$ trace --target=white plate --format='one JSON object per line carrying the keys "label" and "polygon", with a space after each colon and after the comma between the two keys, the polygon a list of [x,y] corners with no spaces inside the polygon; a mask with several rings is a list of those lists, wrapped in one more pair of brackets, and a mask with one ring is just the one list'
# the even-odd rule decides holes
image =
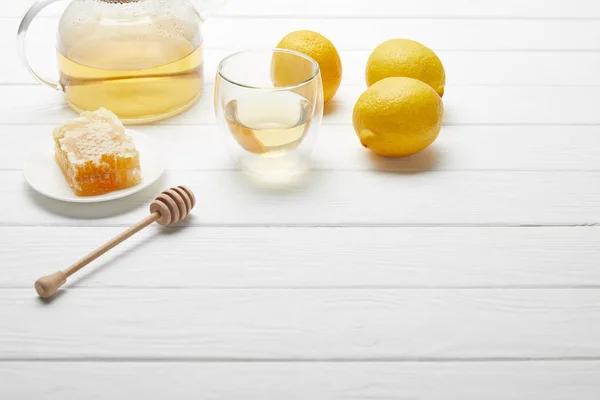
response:
{"label": "white plate", "polygon": [[51,135],[41,143],[39,147],[31,153],[26,163],[24,170],[25,179],[34,190],[48,197],[61,201],[83,203],[103,202],[117,199],[137,193],[155,182],[164,172],[165,164],[162,156],[154,140],[148,136],[139,132],[127,129],[127,133],[131,136],[140,154],[140,163],[142,178],[142,182],[134,187],[101,195],[82,197],[76,196],[67,183],[60,168],[54,158],[54,144]]}

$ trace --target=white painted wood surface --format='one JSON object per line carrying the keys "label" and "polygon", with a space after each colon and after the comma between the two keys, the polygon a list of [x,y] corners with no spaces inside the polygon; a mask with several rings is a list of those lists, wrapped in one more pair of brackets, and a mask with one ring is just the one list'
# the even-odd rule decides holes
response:
{"label": "white painted wood surface", "polygon": [[[108,254],[98,265],[99,270],[82,271],[82,278],[77,281],[77,288],[111,287],[176,288],[452,288],[592,288],[600,286],[600,253],[596,250],[600,237],[600,229],[591,227],[517,228],[488,227],[482,228],[394,227],[360,228],[202,228],[191,227],[179,230],[168,230],[165,236],[160,229],[148,229]],[[6,251],[0,254],[0,288],[29,289],[33,280],[49,269],[48,264],[20,260],[29,250],[56,267],[72,263],[75,250],[65,253],[64,248],[72,247],[82,253],[120,232],[118,227],[90,227],[74,229],[69,227],[49,227],[33,229],[29,227],[0,228]],[[284,264],[283,259],[295,260],[293,264]],[[236,243],[235,251],[231,251],[231,243]],[[52,236],[51,244],[43,240]],[[190,275],[202,278],[190,280]]]}
{"label": "white painted wood surface", "polygon": [[[241,399],[599,399],[600,395],[600,117],[600,3],[594,0],[406,0],[373,0],[352,6],[341,0],[230,0],[205,26],[205,96],[192,111],[163,123],[138,128],[158,139],[166,149],[170,169],[161,183],[142,193],[114,204],[70,206],[40,197],[27,187],[20,173],[30,145],[46,138],[53,126],[74,115],[62,105],[61,95],[36,84],[16,59],[15,32],[27,2],[3,2],[0,12],[0,46],[6,53],[0,65],[0,205],[0,399],[164,398]],[[306,180],[278,189],[254,185],[235,171],[221,145],[212,110],[212,86],[217,61],[238,48],[274,45],[281,35],[295,29],[314,29],[328,36],[340,50],[344,68],[343,86],[328,108],[313,159],[314,172]],[[410,37],[436,49],[448,70],[445,125],[437,142],[423,153],[399,161],[372,157],[359,145],[349,120],[354,102],[364,88],[364,65],[373,46],[390,37]],[[62,268],[146,214],[148,201],[166,185],[187,183],[198,193],[199,207],[184,228],[149,228],[74,278],[53,302],[37,300],[31,284],[40,275]],[[51,74],[54,34],[39,35],[56,25],[59,6],[34,25],[30,49],[36,64]]]}
{"label": "white painted wood surface", "polygon": [[596,289],[473,289],[469,290],[437,289],[288,289],[179,289],[159,290],[132,288],[108,290],[99,288],[64,292],[49,307],[23,289],[5,289],[0,300],[0,318],[9,329],[3,332],[0,357],[7,360],[117,359],[210,361],[215,360],[255,361],[260,360],[334,361],[371,360],[433,360],[592,359],[600,357],[600,292]]}
{"label": "white painted wood surface", "polygon": [[[555,87],[551,86],[469,86],[455,87],[448,85],[444,98],[446,111],[444,118],[445,126],[465,125],[600,125],[600,117],[594,100],[600,95],[600,87],[568,86]],[[12,103],[0,109],[0,118],[8,125],[21,125],[30,123],[32,116],[32,110],[36,112],[36,123],[47,124],[58,124],[73,115],[71,110],[63,106],[61,94],[40,86],[22,85],[8,85],[3,88],[4,95],[13,99]],[[365,89],[365,85],[345,85],[340,88],[335,98],[327,105],[324,125],[341,124],[351,125],[351,117],[354,103]],[[205,95],[188,113],[182,114],[161,123],[161,125],[212,125],[215,121],[212,96],[213,86],[208,84],[204,89]]]}
{"label": "white painted wood surface", "polygon": [[[317,170],[348,170],[369,171],[375,168],[391,172],[402,173],[425,171],[593,171],[600,167],[598,152],[600,145],[600,126],[568,126],[569,135],[565,135],[565,126],[532,126],[522,127],[493,125],[485,126],[445,126],[434,147],[408,158],[375,158],[357,144],[357,137],[347,124],[332,124],[324,128],[313,154],[314,163],[313,168]],[[166,128],[161,125],[143,127],[145,132],[151,135],[167,150],[168,163],[170,170],[210,170],[232,168],[229,156],[224,148],[217,127],[212,125],[196,126],[177,126],[177,134],[173,134],[173,127]],[[14,134],[14,142],[18,148],[6,153],[0,161],[0,171],[19,171],[29,152],[27,144],[44,140],[55,125],[44,124],[40,125],[13,125],[9,128]],[[197,152],[189,152],[190,148],[204,149],[201,158]]]}
{"label": "white painted wood surface", "polygon": [[176,398],[186,399],[192,397],[212,400],[229,399],[264,399],[323,400],[376,399],[388,400],[409,399],[444,399],[481,400],[483,392],[488,400],[525,399],[538,399],[541,393],[546,400],[596,400],[600,384],[598,378],[599,362],[545,361],[523,362],[388,362],[384,363],[370,362],[301,363],[275,362],[262,363],[216,362],[207,363],[185,362],[110,362],[67,362],[63,363],[25,362],[0,364],[0,374],[6,377],[3,393],[16,398],[36,398],[44,390],[48,397],[76,399],[135,398],[155,399]]}
{"label": "white painted wood surface", "polygon": [[[343,0],[318,0],[290,1],[256,0],[252,2],[245,0],[223,0],[225,6],[215,13],[220,16],[238,17],[277,16],[292,16],[297,18],[324,17],[329,18],[356,17],[423,18],[438,18],[442,19],[461,18],[492,19],[508,18],[515,19],[567,18],[584,19],[600,17],[600,8],[595,0],[571,0],[566,8],[563,0],[530,0],[525,4],[519,0],[487,0],[483,2],[468,0],[457,0],[450,3],[444,0],[405,0],[402,7],[398,7],[396,0],[372,0],[368,3],[354,3],[352,8],[344,7],[347,3]],[[10,2],[3,7],[2,16],[20,17],[28,8],[29,2]],[[51,9],[43,15],[57,16],[57,11]],[[197,5],[205,4],[203,0],[193,0]]]}

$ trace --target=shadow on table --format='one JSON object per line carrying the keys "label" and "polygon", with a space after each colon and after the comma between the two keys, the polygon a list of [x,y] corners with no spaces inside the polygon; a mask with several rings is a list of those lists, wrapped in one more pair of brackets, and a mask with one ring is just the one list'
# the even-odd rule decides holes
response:
{"label": "shadow on table", "polygon": [[292,174],[279,176],[267,177],[258,177],[239,171],[231,176],[234,180],[235,184],[259,195],[294,196],[301,192],[306,190],[312,186],[317,185],[322,176],[319,172],[318,167],[311,159],[308,166],[304,169],[297,171]]}
{"label": "shadow on table", "polygon": [[[118,254],[112,254],[109,252],[103,255],[97,260],[93,261],[88,267],[73,275],[63,287],[59,289],[55,295],[47,299],[38,299],[45,304],[50,304],[64,295],[71,289],[83,286],[101,272],[110,267],[114,260],[118,257],[121,262],[125,262],[129,259],[133,260],[133,254],[138,251],[142,251],[143,248],[153,246],[155,242],[165,235],[176,235],[181,234],[186,226],[190,224],[195,216],[191,215],[181,224],[165,227],[157,227],[151,235],[137,242],[133,245]],[[81,257],[94,249],[81,249]],[[112,237],[105,237],[107,242]],[[169,268],[169,265],[165,265],[164,268]]]}
{"label": "shadow on table", "polygon": [[124,198],[98,203],[71,203],[55,200],[42,195],[32,190],[26,190],[32,202],[37,206],[51,213],[65,217],[91,220],[117,216],[126,213],[143,206],[147,207],[150,203],[161,191],[165,189],[165,183],[166,179],[164,175],[161,178],[145,189],[133,195]]}
{"label": "shadow on table", "polygon": [[410,156],[394,158],[395,157],[385,157],[369,152],[368,157],[371,164],[377,171],[390,173],[405,174],[414,174],[426,172],[434,170],[440,165],[443,157],[442,153],[436,148],[435,144],[434,144],[420,152]]}
{"label": "shadow on table", "polygon": [[[108,252],[96,261],[89,265],[89,271],[82,270],[83,274],[78,278],[75,274],[71,279],[71,283],[66,285],[65,288],[75,288],[84,285],[95,276],[110,266],[117,257],[122,262],[127,262],[127,258],[133,260],[132,256],[135,252],[140,251],[145,247],[150,247],[163,236],[168,235],[177,235],[182,232],[186,225],[189,225],[194,216],[190,215],[183,224],[166,227],[162,227],[156,226],[156,228],[150,236],[138,241],[130,247],[116,255],[112,255]],[[170,266],[166,265],[163,267],[167,268]],[[111,238],[107,237],[107,241]]]}
{"label": "shadow on table", "polygon": [[[66,293],[63,289],[59,289],[52,297],[48,298],[44,298],[38,297],[38,301],[43,304],[45,305],[49,305],[56,301],[60,298]],[[32,286],[32,291],[34,290]]]}
{"label": "shadow on table", "polygon": [[326,116],[335,113],[340,109],[341,109],[341,102],[335,98],[331,99],[331,100],[324,104],[323,115]]}

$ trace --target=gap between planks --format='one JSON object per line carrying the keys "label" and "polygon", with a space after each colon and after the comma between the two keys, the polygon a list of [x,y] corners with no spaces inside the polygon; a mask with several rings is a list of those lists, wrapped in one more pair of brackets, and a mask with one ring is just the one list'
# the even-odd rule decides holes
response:
{"label": "gap between planks", "polygon": [[[594,123],[587,123],[567,122],[563,123],[557,122],[552,123],[534,122],[530,123],[526,122],[516,122],[502,123],[496,122],[484,123],[444,122],[444,126],[452,126],[485,127],[489,126],[514,127],[524,126],[525,127],[550,127],[554,126],[563,127],[593,127],[600,126],[600,122]],[[182,126],[194,127],[195,126],[214,126],[217,124],[213,121],[211,121],[192,123],[174,123],[166,121],[163,121],[151,126],[163,126],[167,127]],[[53,125],[52,122],[4,122],[0,121],[0,126],[46,126]],[[342,122],[335,122],[331,123],[324,119],[322,125],[326,127],[333,126],[352,126],[351,122],[344,123]],[[581,86],[559,86],[563,88],[568,87],[583,87]],[[29,85],[18,84],[17,86],[29,86]],[[76,117],[76,114],[71,117]],[[145,125],[138,125],[142,127]]]}
{"label": "gap between planks", "polygon": [[499,357],[461,358],[439,358],[419,357],[411,358],[399,357],[381,358],[377,357],[371,358],[279,358],[241,358],[229,357],[225,358],[183,357],[80,357],[38,358],[4,358],[0,357],[0,365],[4,363],[113,363],[138,363],[142,364],[161,363],[210,364],[231,364],[235,363],[252,364],[325,364],[329,363],[342,364],[396,363],[400,364],[431,363],[449,364],[454,363],[516,363],[573,362],[584,362],[595,363],[600,361],[600,357],[591,356],[592,357]]}
{"label": "gap between planks", "polygon": [[[492,286],[490,285],[468,286],[441,285],[437,286],[415,285],[407,286],[397,285],[374,285],[352,286],[345,285],[315,286],[308,285],[302,286],[240,286],[236,287],[232,286],[201,286],[145,285],[119,285],[85,286],[77,284],[60,290],[69,291],[86,290],[137,290],[141,291],[152,290],[210,290],[242,291],[281,290],[346,290],[350,291],[371,290],[394,291],[425,290],[455,290],[459,291],[478,290],[500,290],[498,291],[508,290],[600,290],[600,284],[580,285],[513,285],[514,284]],[[32,285],[28,286],[10,285],[0,285],[0,290],[31,291]],[[73,280],[74,284],[78,282]]]}
{"label": "gap between planks", "polygon": [[[202,228],[291,228],[394,228],[591,228],[600,227],[600,222],[584,223],[579,224],[575,223],[551,223],[529,224],[525,223],[521,224],[496,222],[497,223],[221,223],[203,223],[189,227]],[[132,224],[122,223],[104,223],[101,225],[86,225],[78,223],[83,220],[77,220],[78,224],[54,223],[10,223],[0,222],[0,227],[5,228],[39,227],[44,228],[58,227],[67,228],[92,228],[101,227],[103,228],[130,227]],[[179,229],[183,227],[187,230],[189,226],[184,223],[171,229]],[[162,226],[160,229],[169,229]]]}
{"label": "gap between planks", "polygon": [[[373,15],[364,17],[353,15],[304,15],[280,13],[267,15],[263,14],[259,15],[238,15],[216,14],[213,18],[232,20],[250,20],[254,19],[269,20],[289,19],[300,20],[356,20],[360,21],[365,20],[406,20],[417,21],[436,20],[434,21],[447,20],[454,21],[458,20],[509,21],[592,21],[600,21],[600,17],[580,16],[556,17],[511,16],[462,15],[456,16],[433,15],[421,16],[399,15]],[[10,15],[0,15],[0,20],[20,20],[22,16]],[[58,15],[41,15],[34,17],[37,19],[56,20]]]}

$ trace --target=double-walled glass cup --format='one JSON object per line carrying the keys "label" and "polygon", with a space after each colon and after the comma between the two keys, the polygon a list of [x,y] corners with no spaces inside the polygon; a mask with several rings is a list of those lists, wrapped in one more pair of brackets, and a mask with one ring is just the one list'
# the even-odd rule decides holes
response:
{"label": "double-walled glass cup", "polygon": [[297,52],[280,49],[248,50],[236,53],[225,58],[218,67],[215,86],[215,110],[218,123],[222,131],[227,149],[244,172],[259,177],[282,177],[302,172],[308,168],[308,158],[314,145],[323,114],[323,92],[319,66],[312,58]]}

